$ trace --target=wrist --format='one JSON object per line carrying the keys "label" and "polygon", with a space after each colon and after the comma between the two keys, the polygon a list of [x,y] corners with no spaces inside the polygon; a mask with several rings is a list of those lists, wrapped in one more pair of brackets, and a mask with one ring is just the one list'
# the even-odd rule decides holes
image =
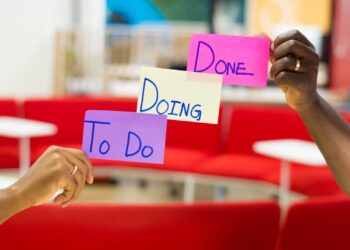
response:
{"label": "wrist", "polygon": [[1,190],[0,191],[0,224],[1,224],[13,215],[26,208],[27,208],[25,202],[23,202],[21,189],[19,189],[14,185],[13,185],[5,189]]}
{"label": "wrist", "polygon": [[316,91],[312,94],[305,98],[308,101],[303,102],[303,104],[295,107],[295,111],[301,116],[310,112],[312,112],[319,107],[321,98],[317,92]]}
{"label": "wrist", "polygon": [[31,207],[31,205],[25,194],[24,190],[19,183],[15,183],[15,184],[5,189],[5,191],[11,204],[13,204],[14,209],[18,210],[18,211]]}

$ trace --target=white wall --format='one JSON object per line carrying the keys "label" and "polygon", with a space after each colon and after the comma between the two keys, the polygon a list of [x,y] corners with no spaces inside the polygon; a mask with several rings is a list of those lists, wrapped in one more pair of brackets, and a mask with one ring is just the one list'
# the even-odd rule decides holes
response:
{"label": "white wall", "polygon": [[13,96],[17,97],[38,96],[48,95],[52,93],[53,65],[53,48],[54,34],[57,29],[61,29],[70,28],[72,24],[72,15],[71,0],[0,0],[0,97]]}

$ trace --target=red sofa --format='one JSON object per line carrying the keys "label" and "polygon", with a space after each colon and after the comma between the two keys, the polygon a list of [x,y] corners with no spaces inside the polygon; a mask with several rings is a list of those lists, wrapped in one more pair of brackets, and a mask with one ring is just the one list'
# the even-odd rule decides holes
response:
{"label": "red sofa", "polygon": [[[50,145],[54,144],[59,146],[81,148],[83,125],[85,111],[90,109],[105,110],[131,111],[136,112],[136,99],[114,98],[109,99],[103,98],[60,98],[58,99],[29,99],[24,102],[25,117],[31,119],[49,122],[58,125],[58,132],[55,136],[42,138],[35,138],[31,140],[32,148],[32,161],[35,161]],[[176,121],[168,121],[166,142],[165,163],[160,165],[97,160],[93,160],[94,166],[129,166],[157,168],[167,170],[174,170],[191,172],[195,171],[196,164],[215,154],[219,153],[221,145],[221,129],[219,125],[187,123]]]}
{"label": "red sofa", "polygon": [[[132,249],[140,246],[156,248],[179,249],[270,249],[277,233],[275,226],[277,210],[273,208],[274,212],[260,212],[246,204],[222,205],[197,204],[189,206],[178,205],[172,206],[74,206],[65,210],[57,207],[46,206],[30,209],[13,218],[0,228],[0,239],[3,247],[25,244],[29,248],[45,249],[48,245],[62,249],[64,243],[61,239],[68,235],[70,246],[75,247],[88,239],[90,248],[119,245],[118,247]],[[279,184],[280,162],[276,159],[261,156],[252,152],[252,146],[255,141],[270,139],[287,138],[311,139],[302,122],[296,113],[284,106],[222,105],[219,125],[213,125],[168,121],[165,165],[138,164],[110,161],[94,161],[95,166],[129,166],[144,167],[230,177],[252,179]],[[328,196],[327,200],[315,200],[300,204],[293,205],[290,209],[278,243],[278,250],[296,249],[347,249],[346,232],[345,228],[348,224],[345,212],[350,203],[342,198],[332,202]],[[33,161],[49,146],[53,144],[68,147],[81,147],[84,114],[87,109],[136,111],[136,100],[123,98],[57,98],[55,99],[35,99],[25,100],[23,107],[23,117],[55,123],[58,127],[59,133],[53,137],[37,138],[31,140]],[[328,168],[311,168],[297,164],[292,164],[291,181],[292,190],[314,197],[330,195],[338,197],[342,193],[331,174]],[[0,137],[0,167],[18,166],[18,141]],[[1,100],[0,105],[0,115],[18,116],[22,107],[12,100]],[[265,217],[272,219],[272,224],[266,224]],[[183,240],[175,241],[174,233]],[[14,237],[21,237],[22,241],[16,241]],[[316,243],[321,236],[321,244]],[[257,217],[264,213],[263,219]],[[139,241],[133,239],[136,234]],[[324,227],[324,222],[331,226]],[[64,228],[65,234],[60,237]],[[229,113],[229,118],[223,115]],[[36,214],[46,214],[41,217]],[[168,224],[161,224],[166,220]],[[83,232],[77,235],[76,231]],[[254,235],[254,241],[250,240]]]}
{"label": "red sofa", "polygon": [[[307,140],[311,139],[301,120],[295,112],[285,106],[251,105],[222,105],[218,125],[203,124],[174,121],[168,121],[165,161],[164,165],[140,164],[113,161],[93,160],[94,166],[127,166],[186,172],[258,180],[279,185],[280,162],[278,160],[258,155],[252,151],[252,146],[255,141],[270,139],[287,138],[296,138]],[[28,99],[23,103],[24,117],[53,123],[58,126],[58,133],[53,137],[35,138],[31,140],[32,152],[32,161],[36,160],[50,145],[80,148],[82,140],[83,122],[85,111],[89,109],[136,111],[136,99],[122,98],[89,98],[66,97],[60,98]],[[302,165],[292,164],[291,177],[291,186],[292,190],[311,196],[335,195],[341,192],[328,168],[310,168]],[[17,141],[0,138],[5,141],[0,144],[2,157],[0,163],[0,167],[18,166],[18,152]],[[4,114],[15,115],[18,111],[15,101],[4,101],[1,110]]]}
{"label": "red sofa", "polygon": [[[12,168],[15,166],[19,166],[19,161],[18,157],[19,151],[19,147],[18,140],[16,139],[12,139],[0,136],[0,168]],[[0,116],[10,116],[15,117],[19,115],[19,108],[16,101],[11,99],[3,99],[1,100],[0,101]]]}
{"label": "red sofa", "polygon": [[[284,106],[258,105],[233,105],[227,143],[223,153],[200,164],[200,172],[210,175],[215,175],[260,180],[275,184],[279,184],[280,176],[280,161],[275,159],[258,155],[252,151],[253,142],[264,140],[292,138],[311,141],[311,138],[302,121],[296,112]],[[291,189],[309,196],[314,196],[331,195],[341,193],[341,191],[328,168],[312,168],[298,164],[291,164]]]}
{"label": "red sofa", "polygon": [[289,209],[286,221],[282,229],[277,250],[308,250],[312,249],[323,250],[348,250],[350,245],[349,230],[350,220],[350,216],[349,212],[350,208],[350,200],[342,195],[331,199],[320,198],[301,203],[293,204]]}
{"label": "red sofa", "polygon": [[67,249],[132,249],[203,250],[211,250],[215,249],[226,250],[238,249],[251,250],[270,250],[274,248],[278,232],[279,220],[279,208],[277,204],[272,202],[260,202],[256,203],[213,204],[175,205],[128,206],[106,205],[73,205],[63,209],[57,206],[46,205],[29,209],[15,216],[0,226],[0,239],[1,249]]}

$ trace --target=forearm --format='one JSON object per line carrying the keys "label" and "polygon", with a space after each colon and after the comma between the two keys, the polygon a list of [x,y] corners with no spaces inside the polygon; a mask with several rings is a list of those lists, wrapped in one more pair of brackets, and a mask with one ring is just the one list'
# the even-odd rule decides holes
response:
{"label": "forearm", "polygon": [[0,225],[4,222],[9,218],[15,214],[23,210],[28,207],[28,206],[24,200],[24,198],[20,189],[13,185],[13,186],[10,187],[2,190],[0,190]]}
{"label": "forearm", "polygon": [[346,121],[324,100],[320,97],[317,97],[315,101],[308,107],[297,111],[303,120],[314,141],[315,141],[326,160],[338,183],[347,194],[350,195],[350,127]]}

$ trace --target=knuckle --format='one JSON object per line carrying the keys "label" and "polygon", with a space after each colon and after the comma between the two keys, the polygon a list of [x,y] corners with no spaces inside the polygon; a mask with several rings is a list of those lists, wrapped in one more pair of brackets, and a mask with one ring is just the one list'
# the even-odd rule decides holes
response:
{"label": "knuckle", "polygon": [[275,44],[279,44],[279,43],[281,39],[281,35],[277,35],[273,42]]}
{"label": "knuckle", "polygon": [[288,44],[289,50],[293,52],[295,51],[297,44],[296,40],[292,40],[294,39],[290,40],[289,39]]}
{"label": "knuckle", "polygon": [[78,153],[79,157],[85,160],[86,158],[87,160],[87,158],[86,154],[82,151],[78,151]]}
{"label": "knuckle", "polygon": [[290,59],[287,57],[283,57],[285,58],[282,58],[281,62],[283,65],[287,65],[290,64]]}
{"label": "knuckle", "polygon": [[53,145],[54,146],[50,146],[49,150],[52,152],[60,152],[60,150],[61,148],[57,146]]}
{"label": "knuckle", "polygon": [[291,30],[291,32],[292,36],[297,38],[301,36],[301,32],[299,30],[295,29]]}
{"label": "knuckle", "polygon": [[52,155],[53,163],[56,165],[62,164],[61,161],[62,157],[61,154],[57,153],[59,152],[54,152]]}
{"label": "knuckle", "polygon": [[82,152],[80,151],[77,153],[79,158],[82,160],[86,160],[86,155]]}
{"label": "knuckle", "polygon": [[79,158],[79,159],[83,159],[85,155],[81,150],[76,149],[72,149],[70,152],[71,154]]}
{"label": "knuckle", "polygon": [[60,162],[59,162],[55,164],[55,169],[53,170],[55,170],[57,174],[62,174],[63,173],[64,165]]}
{"label": "knuckle", "polygon": [[281,72],[276,76],[276,80],[280,82],[284,82],[285,81],[287,76],[286,77],[286,72],[283,71]]}
{"label": "knuckle", "polygon": [[320,56],[316,53],[315,54],[315,61],[317,64],[318,65],[321,61],[321,60]]}
{"label": "knuckle", "polygon": [[272,64],[270,71],[270,75],[274,75],[274,73],[276,70],[276,64]]}
{"label": "knuckle", "polygon": [[54,153],[56,149],[56,146],[51,146],[49,147],[48,147],[45,153],[51,154],[49,153]]}
{"label": "knuckle", "polygon": [[65,182],[66,177],[64,173],[64,171],[62,171],[62,167],[60,166],[56,166],[52,168],[52,176],[54,176],[54,180],[56,185],[58,185]]}

